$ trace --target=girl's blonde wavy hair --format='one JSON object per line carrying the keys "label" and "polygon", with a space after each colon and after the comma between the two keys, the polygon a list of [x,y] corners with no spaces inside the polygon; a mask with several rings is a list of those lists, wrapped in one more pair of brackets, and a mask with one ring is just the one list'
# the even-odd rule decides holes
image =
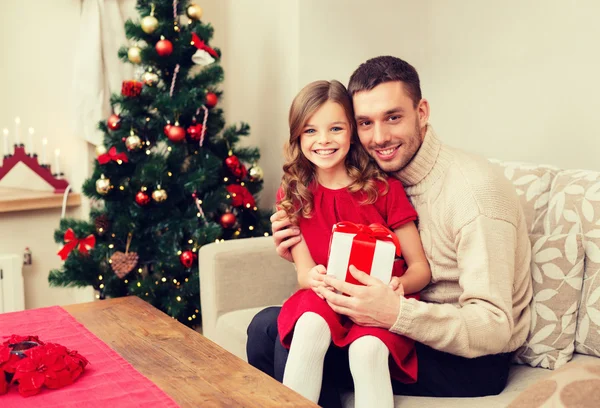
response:
{"label": "girl's blonde wavy hair", "polygon": [[[303,155],[300,144],[300,139],[305,126],[314,113],[328,101],[336,102],[343,108],[350,127],[352,144],[345,160],[345,164],[348,174],[353,181],[348,187],[349,192],[364,192],[364,198],[360,204],[371,204],[375,202],[380,194],[387,194],[387,183],[384,175],[362,146],[357,135],[353,108],[351,98],[343,84],[338,81],[316,81],[305,86],[293,100],[289,113],[289,122],[290,136],[284,147],[285,163],[283,167],[284,172],[281,185],[283,196],[278,206],[284,210],[295,225],[299,216],[310,218],[314,203],[310,187],[315,181],[315,166]],[[384,191],[378,191],[376,180],[384,183],[385,187]]]}

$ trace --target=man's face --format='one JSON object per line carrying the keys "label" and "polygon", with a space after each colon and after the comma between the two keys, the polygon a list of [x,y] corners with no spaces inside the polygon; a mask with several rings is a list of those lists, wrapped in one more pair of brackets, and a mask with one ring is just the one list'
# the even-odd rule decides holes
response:
{"label": "man's face", "polygon": [[386,172],[396,172],[402,169],[415,155],[422,143],[429,114],[429,106],[427,101],[423,98],[415,108],[413,101],[405,90],[402,82],[396,81],[383,83],[370,90],[356,93],[353,99],[358,135],[363,146],[376,161],[382,170]]}

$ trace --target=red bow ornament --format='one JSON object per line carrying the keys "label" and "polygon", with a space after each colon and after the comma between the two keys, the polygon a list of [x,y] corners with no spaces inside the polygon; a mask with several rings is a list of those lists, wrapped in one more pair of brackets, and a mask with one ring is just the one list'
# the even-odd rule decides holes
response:
{"label": "red bow ornament", "polygon": [[395,257],[401,255],[401,248],[397,236],[387,228],[379,224],[372,224],[368,226],[349,222],[341,222],[334,225],[330,246],[327,273],[343,281],[359,285],[361,284],[348,271],[349,265],[354,265],[357,269],[365,272],[387,284],[391,280]]}
{"label": "red bow ornament", "polygon": [[114,161],[116,162],[120,160],[121,161],[126,163],[128,162],[128,158],[126,154],[124,153],[117,153],[116,146],[115,148],[114,146],[110,148],[108,152],[98,156],[98,161],[101,165]]}
{"label": "red bow ornament", "polygon": [[199,50],[201,50],[205,51],[217,60],[219,57],[218,53],[212,48],[203,41],[196,33],[192,33],[192,44]]}
{"label": "red bow ornament", "polygon": [[75,235],[74,231],[70,228],[65,232],[64,239],[65,244],[62,248],[58,253],[63,261],[67,258],[70,252],[76,247],[82,255],[87,255],[91,249],[96,245],[95,236],[91,234],[83,239],[78,239]]}

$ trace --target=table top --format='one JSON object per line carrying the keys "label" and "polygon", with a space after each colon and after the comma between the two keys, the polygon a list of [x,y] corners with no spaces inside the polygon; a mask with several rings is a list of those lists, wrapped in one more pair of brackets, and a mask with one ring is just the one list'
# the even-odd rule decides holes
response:
{"label": "table top", "polygon": [[183,407],[215,406],[230,407],[313,407],[317,406],[227,351],[195,331],[183,325],[137,297],[130,296],[88,303],[63,306],[66,311],[142,373]]}

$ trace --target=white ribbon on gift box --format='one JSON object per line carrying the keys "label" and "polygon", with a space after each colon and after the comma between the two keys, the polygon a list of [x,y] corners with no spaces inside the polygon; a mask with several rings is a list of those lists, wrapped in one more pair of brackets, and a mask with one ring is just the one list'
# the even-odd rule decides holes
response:
{"label": "white ribbon on gift box", "polygon": [[[356,234],[338,232],[334,232],[332,237],[327,268],[327,275],[331,275],[345,282],[348,271],[350,255],[352,247],[353,240]],[[392,242],[377,240],[370,271],[363,271],[387,284],[391,280],[396,248]]]}

